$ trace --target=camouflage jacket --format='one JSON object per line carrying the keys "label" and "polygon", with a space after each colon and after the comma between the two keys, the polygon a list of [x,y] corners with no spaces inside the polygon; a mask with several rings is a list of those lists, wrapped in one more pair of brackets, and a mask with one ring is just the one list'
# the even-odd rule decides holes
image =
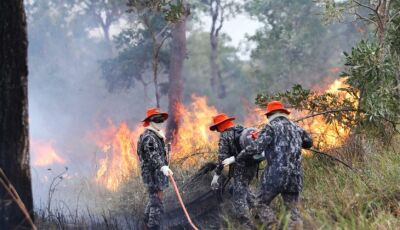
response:
{"label": "camouflage jacket", "polygon": [[274,119],[262,129],[257,140],[256,145],[254,149],[259,153],[264,152],[268,165],[264,171],[263,179],[263,187],[274,190],[276,192],[300,192],[303,187],[303,175],[301,149],[304,148],[310,148],[312,145],[312,138],[303,129],[286,118],[281,116]]}
{"label": "camouflage jacket", "polygon": [[168,179],[160,170],[161,166],[168,165],[167,159],[167,155],[164,140],[158,136],[153,130],[146,129],[140,137],[137,146],[137,153],[139,157],[141,168],[141,172],[143,181],[148,187],[150,191],[159,191],[165,189],[168,185]]}
{"label": "camouflage jacket", "polygon": [[[222,161],[232,156],[237,156],[241,149],[239,141],[240,135],[244,128],[239,125],[226,129],[222,134],[221,132],[218,147],[218,165],[216,170],[216,174],[221,176],[224,167]],[[236,161],[236,162],[230,165],[229,171],[230,175],[236,178],[245,176],[247,180],[251,180],[255,176],[257,168],[257,164],[253,164],[251,163],[247,164],[247,162],[240,162]]]}

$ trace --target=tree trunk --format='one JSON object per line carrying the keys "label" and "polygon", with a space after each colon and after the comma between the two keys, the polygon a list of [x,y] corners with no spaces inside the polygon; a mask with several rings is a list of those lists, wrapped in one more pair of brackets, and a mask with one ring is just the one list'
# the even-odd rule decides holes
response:
{"label": "tree trunk", "polygon": [[172,30],[171,52],[170,56],[169,79],[169,93],[168,91],[169,104],[168,108],[169,116],[167,127],[167,139],[173,142],[175,141],[174,138],[179,126],[180,114],[179,116],[178,109],[182,102],[182,91],[183,85],[182,72],[184,60],[186,57],[186,14],[180,21],[175,24]]}
{"label": "tree trunk", "polygon": [[109,55],[112,56],[113,56],[114,52],[111,38],[110,37],[110,32],[109,34],[110,27],[111,25],[109,24],[105,24],[107,25],[102,25],[102,28],[104,37],[108,51]]}
{"label": "tree trunk", "polygon": [[210,36],[210,42],[211,48],[210,59],[211,77],[210,82],[212,90],[216,93],[218,89],[218,82],[219,84],[218,77],[218,71],[219,67],[217,63],[218,47],[218,38],[215,36],[216,35],[211,33]]}
{"label": "tree trunk", "polygon": [[[33,205],[29,161],[28,109],[27,88],[27,45],[26,21],[23,0],[1,0],[0,3],[0,114],[0,166],[4,171],[20,196],[26,207],[32,216]],[[0,184],[0,223],[1,229],[29,229],[30,227],[23,214],[2,186]]]}
{"label": "tree trunk", "polygon": [[215,21],[213,16],[212,28],[210,34],[210,44],[211,48],[210,57],[211,78],[210,81],[211,87],[214,92],[216,92],[217,88],[218,76],[218,66],[217,62],[218,48],[218,38],[219,37],[215,36],[215,27],[216,19]]}
{"label": "tree trunk", "polygon": [[[226,89],[222,79],[220,68],[217,61],[218,55],[219,33],[223,25],[224,18],[223,11],[220,0],[211,1],[209,6],[210,8],[210,12],[212,20],[210,35],[210,44],[211,48],[210,57],[210,67],[211,71],[210,86],[214,93],[218,95],[218,98],[224,98],[226,95]],[[219,19],[219,24],[217,28],[217,22]]]}

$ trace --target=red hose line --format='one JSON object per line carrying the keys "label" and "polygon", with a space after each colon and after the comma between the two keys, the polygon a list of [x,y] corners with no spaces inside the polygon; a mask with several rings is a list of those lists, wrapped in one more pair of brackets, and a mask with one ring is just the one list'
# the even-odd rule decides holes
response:
{"label": "red hose line", "polygon": [[172,175],[169,175],[169,179],[170,179],[172,184],[173,184],[174,189],[180,204],[182,208],[189,223],[194,230],[198,230],[198,229],[194,224],[191,219],[182,199],[178,188],[174,179]]}

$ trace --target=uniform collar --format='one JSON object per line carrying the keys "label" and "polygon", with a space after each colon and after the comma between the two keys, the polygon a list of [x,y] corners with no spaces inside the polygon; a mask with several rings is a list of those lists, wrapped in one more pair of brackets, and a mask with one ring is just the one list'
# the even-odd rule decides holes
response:
{"label": "uniform collar", "polygon": [[167,139],[165,137],[165,135],[162,130],[157,130],[154,128],[150,126],[149,126],[147,127],[146,128],[146,129],[151,131],[153,132],[159,137],[163,140]]}
{"label": "uniform collar", "polygon": [[276,113],[272,115],[268,118],[269,123],[273,121],[271,120],[273,120],[279,117],[283,117],[288,118],[288,115],[287,114],[278,112],[279,113]]}

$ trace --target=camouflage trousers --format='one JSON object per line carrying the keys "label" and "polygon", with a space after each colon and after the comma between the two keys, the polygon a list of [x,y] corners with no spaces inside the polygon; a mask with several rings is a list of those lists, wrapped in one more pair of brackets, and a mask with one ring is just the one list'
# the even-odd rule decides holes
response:
{"label": "camouflage trousers", "polygon": [[248,181],[239,180],[235,180],[233,186],[233,200],[234,212],[237,219],[246,229],[255,229],[255,228],[252,222],[251,217],[250,209],[254,207],[255,205],[255,199],[254,195],[250,190]]}
{"label": "camouflage trousers", "polygon": [[149,230],[150,229],[155,230],[160,229],[162,218],[162,216],[164,212],[164,208],[162,200],[162,191],[158,191],[158,192],[151,191],[150,193],[149,191],[149,198],[145,211],[144,216],[144,221]]}
{"label": "camouflage trousers", "polygon": [[302,229],[302,222],[300,217],[300,213],[298,209],[299,197],[299,193],[287,193],[283,192],[281,193],[277,192],[265,191],[261,191],[261,194],[257,198],[257,204],[259,211],[259,215],[266,229],[275,229],[277,225],[277,220],[275,215],[270,205],[273,199],[280,194],[282,196],[286,209],[290,211],[289,229]]}

